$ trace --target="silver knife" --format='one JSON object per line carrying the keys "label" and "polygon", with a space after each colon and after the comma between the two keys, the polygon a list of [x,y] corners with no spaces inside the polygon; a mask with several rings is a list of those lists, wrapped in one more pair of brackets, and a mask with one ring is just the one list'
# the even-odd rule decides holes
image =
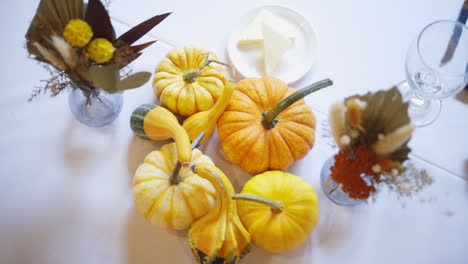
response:
{"label": "silver knife", "polygon": [[[441,61],[441,66],[442,66],[452,59],[455,50],[458,44],[460,36],[461,36],[462,29],[459,27],[455,27],[443,57]],[[465,0],[461,10],[458,17],[457,21],[463,24],[465,24],[468,18],[468,0]]]}

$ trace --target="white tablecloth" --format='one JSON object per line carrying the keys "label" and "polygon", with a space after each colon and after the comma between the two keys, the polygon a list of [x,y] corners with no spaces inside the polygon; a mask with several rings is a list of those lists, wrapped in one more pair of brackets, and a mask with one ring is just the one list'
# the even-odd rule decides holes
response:
{"label": "white tablecloth", "polygon": [[[340,207],[328,201],[320,190],[319,173],[324,161],[336,151],[329,145],[329,139],[322,136],[323,120],[331,103],[347,95],[388,88],[404,79],[404,60],[407,47],[423,26],[434,20],[456,18],[462,0],[326,1],[215,1],[211,0],[187,1],[131,1],[115,0],[110,7],[114,25],[119,33],[153,15],[173,11],[172,15],[150,33],[160,41],[146,50],[132,66],[136,70],[152,70],[172,47],[196,44],[213,50],[226,60],[226,43],[230,31],[238,22],[240,16],[255,6],[274,4],[287,6],[302,13],[316,30],[319,42],[319,61],[307,76],[292,86],[298,87],[329,76],[336,82],[333,86],[308,97],[307,102],[315,111],[318,121],[316,145],[308,155],[288,170],[306,179],[319,193],[321,214],[318,226],[305,243],[294,251],[274,255],[255,247],[242,263],[466,263],[468,256],[468,184],[463,178],[468,178],[467,104],[455,98],[444,100],[442,112],[435,124],[417,130],[411,142],[413,162],[419,167],[427,169],[435,181],[432,186],[412,199],[397,200],[394,195],[382,193],[374,204],[348,208]],[[3,2],[2,31],[3,86],[0,100],[1,148],[0,172],[3,190],[0,194],[0,263],[193,263],[185,232],[169,232],[150,225],[136,213],[131,190],[133,173],[146,154],[160,145],[134,137],[129,126],[130,113],[140,104],[155,102],[150,83],[125,93],[123,110],[114,124],[100,128],[89,128],[75,121],[68,108],[66,92],[52,99],[44,95],[27,104],[27,99],[33,88],[49,75],[34,61],[28,59],[24,45],[24,35],[39,1],[9,1]],[[222,158],[216,134],[202,149],[229,175],[238,190],[250,176]]]}

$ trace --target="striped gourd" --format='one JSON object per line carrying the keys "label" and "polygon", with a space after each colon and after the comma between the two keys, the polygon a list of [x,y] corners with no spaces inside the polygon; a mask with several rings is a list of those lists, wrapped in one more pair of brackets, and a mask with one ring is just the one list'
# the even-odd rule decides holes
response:
{"label": "striped gourd", "polygon": [[166,108],[152,104],[143,104],[135,109],[132,114],[130,120],[130,124],[131,128],[136,135],[142,138],[156,141],[169,139],[172,138],[176,142],[178,153],[178,160],[181,162],[186,162],[190,161],[192,153],[190,140],[186,132],[178,122],[177,118],[169,111]]}

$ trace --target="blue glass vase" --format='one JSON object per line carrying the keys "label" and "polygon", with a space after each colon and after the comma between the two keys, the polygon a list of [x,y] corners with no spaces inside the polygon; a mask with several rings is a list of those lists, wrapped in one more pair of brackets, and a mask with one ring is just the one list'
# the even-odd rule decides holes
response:
{"label": "blue glass vase", "polygon": [[98,127],[107,125],[113,122],[117,118],[121,111],[123,103],[123,92],[115,93],[109,93],[101,89],[94,89],[92,93],[76,88],[72,88],[69,94],[68,100],[70,109],[74,116],[79,122],[91,127]]}
{"label": "blue glass vase", "polygon": [[354,199],[350,197],[345,191],[344,192],[340,183],[335,182],[331,176],[331,168],[334,164],[335,160],[335,156],[332,156],[326,160],[321,170],[321,186],[322,190],[329,200],[336,204],[341,206],[350,207],[358,205],[366,202],[366,200],[360,199]]}

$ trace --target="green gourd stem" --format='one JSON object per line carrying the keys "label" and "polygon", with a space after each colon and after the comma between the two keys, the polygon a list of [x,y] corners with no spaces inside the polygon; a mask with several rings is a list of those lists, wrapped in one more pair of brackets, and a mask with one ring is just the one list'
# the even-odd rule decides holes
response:
{"label": "green gourd stem", "polygon": [[322,80],[312,84],[299,90],[298,90],[287,97],[274,106],[271,110],[263,113],[262,124],[265,129],[270,129],[274,127],[278,121],[277,116],[288,107],[311,93],[332,85],[334,83],[328,78],[323,80]]}
{"label": "green gourd stem", "polygon": [[262,204],[269,206],[274,213],[280,213],[284,210],[284,206],[282,202],[262,197],[257,195],[244,193],[239,193],[241,194],[234,194],[231,199],[237,200],[241,200],[254,202]]}
{"label": "green gourd stem", "polygon": [[[169,179],[170,184],[173,185],[178,185],[181,181],[182,180],[179,174],[180,171],[182,167],[182,163],[181,162],[177,162],[171,175]],[[201,132],[197,137],[192,143],[191,146],[192,146],[192,150],[197,147],[202,139],[205,135],[205,132]]]}
{"label": "green gourd stem", "polygon": [[183,76],[183,80],[188,83],[192,83],[196,81],[196,78],[201,75],[202,75],[202,71],[200,70],[196,71],[190,72],[184,74]]}
{"label": "green gourd stem", "polygon": [[[232,78],[235,76],[235,72],[233,68],[230,64],[221,62],[216,60],[210,60],[207,62],[207,66],[208,65],[212,63],[214,63],[227,67],[229,70],[229,72]],[[229,80],[232,82],[235,82],[233,81]]]}

